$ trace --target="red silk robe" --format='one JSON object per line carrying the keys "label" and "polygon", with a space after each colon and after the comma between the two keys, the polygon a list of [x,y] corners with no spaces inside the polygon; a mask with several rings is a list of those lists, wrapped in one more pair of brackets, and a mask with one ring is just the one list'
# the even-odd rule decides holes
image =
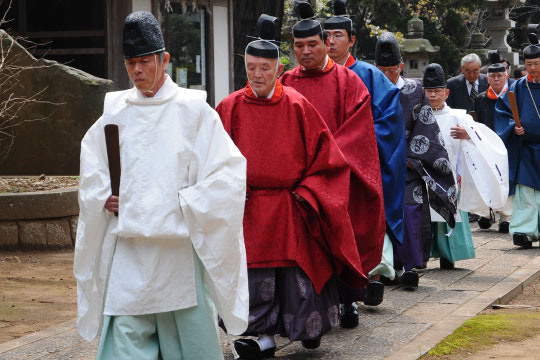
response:
{"label": "red silk robe", "polygon": [[[249,268],[263,267],[300,266],[312,281],[318,294],[336,270],[342,280],[353,287],[361,287],[367,283],[357,249],[347,208],[348,201],[350,169],[319,113],[305,98],[293,89],[284,86],[278,80],[272,99],[256,98],[249,85],[231,94],[218,105],[217,109],[226,130],[247,160],[247,197],[244,216],[244,236]],[[295,198],[295,193],[301,196],[302,200]]]}
{"label": "red silk robe", "polygon": [[322,71],[312,70],[304,70],[299,66],[285,73],[281,78],[283,85],[293,87],[310,101],[322,116],[329,128],[351,168],[349,213],[364,271],[366,274],[380,263],[385,230],[385,223],[382,184],[378,151],[370,105],[370,96],[366,87],[356,74],[343,66],[336,65],[330,58],[327,65]]}

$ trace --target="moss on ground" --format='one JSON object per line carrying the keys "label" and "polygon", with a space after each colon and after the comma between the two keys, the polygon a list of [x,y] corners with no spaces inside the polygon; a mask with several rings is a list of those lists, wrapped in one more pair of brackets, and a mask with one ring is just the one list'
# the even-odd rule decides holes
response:
{"label": "moss on ground", "polygon": [[533,310],[514,310],[500,310],[500,312],[488,314],[482,314],[468,320],[440,343],[420,359],[424,360],[445,359],[457,359],[468,353],[475,353],[476,351],[488,348],[500,342],[518,342],[533,336],[537,335],[540,330],[540,312]]}

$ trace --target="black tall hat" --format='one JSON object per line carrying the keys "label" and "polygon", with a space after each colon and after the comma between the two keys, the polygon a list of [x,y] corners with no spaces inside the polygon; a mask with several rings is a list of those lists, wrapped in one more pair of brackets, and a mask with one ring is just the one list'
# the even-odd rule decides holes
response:
{"label": "black tall hat", "polygon": [[123,48],[124,58],[131,58],[144,56],[164,51],[165,50],[164,39],[159,25],[155,17],[149,12],[139,11],[129,14],[125,21],[123,31]]}
{"label": "black tall hat", "polygon": [[388,32],[384,32],[379,36],[376,44],[375,53],[375,64],[379,66],[393,66],[401,63],[402,61],[401,53],[399,44],[396,38],[392,33]]}
{"label": "black tall hat", "polygon": [[321,24],[317,21],[313,20],[314,16],[314,12],[312,7],[309,1],[305,0],[299,0],[294,3],[295,11],[297,15],[301,20],[294,25],[292,30],[294,38],[304,38],[317,35],[322,34],[322,28]]}
{"label": "black tall hat", "polygon": [[246,48],[246,54],[264,58],[269,58],[274,59],[279,57],[279,47],[271,41],[275,41],[275,25],[278,20],[278,18],[265,14],[261,14],[256,25],[259,39],[256,40],[249,43]]}
{"label": "black tall hat", "polygon": [[489,50],[488,53],[488,57],[489,63],[490,65],[500,63],[502,63],[502,59],[498,50]]}
{"label": "black tall hat", "polygon": [[538,39],[538,37],[536,33],[530,33],[529,32],[528,37],[531,43],[531,45],[527,46],[523,51],[524,58],[527,59],[532,59],[539,58],[540,56],[540,45]]}
{"label": "black tall hat", "polygon": [[445,76],[444,71],[440,65],[436,63],[433,63],[428,65],[425,69],[423,79],[423,87],[427,89],[434,88],[442,88],[447,86],[447,84]]}
{"label": "black tall hat", "polygon": [[326,30],[345,29],[350,35],[352,31],[352,22],[350,18],[346,16],[346,5],[345,7],[346,0],[336,0],[333,2],[334,14],[335,16],[331,17],[324,22],[324,27]]}

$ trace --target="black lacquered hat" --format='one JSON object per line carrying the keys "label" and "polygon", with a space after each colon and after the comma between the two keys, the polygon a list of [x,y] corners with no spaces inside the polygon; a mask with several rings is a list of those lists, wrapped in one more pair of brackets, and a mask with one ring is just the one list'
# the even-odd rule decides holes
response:
{"label": "black lacquered hat", "polygon": [[425,89],[436,88],[442,88],[447,86],[447,84],[443,68],[437,63],[433,63],[428,65],[425,69],[423,79],[423,86]]}
{"label": "black lacquered hat", "polygon": [[264,58],[269,58],[274,59],[279,57],[279,47],[272,41],[275,41],[275,33],[276,29],[275,25],[278,20],[278,18],[266,14],[262,14],[259,18],[257,24],[258,39],[249,43],[246,48],[246,54]]}
{"label": "black lacquered hat", "polygon": [[496,63],[491,65],[490,65],[487,70],[488,73],[505,72],[506,72],[506,68],[504,64],[500,63]]}
{"label": "black lacquered hat", "polygon": [[309,1],[304,0],[300,0],[295,2],[294,7],[297,15],[301,20],[294,25],[292,30],[294,38],[304,38],[308,37],[322,34],[322,26],[319,21],[313,20],[314,16],[314,12],[312,7]]}
{"label": "black lacquered hat", "polygon": [[530,33],[529,32],[528,37],[531,43],[531,45],[527,46],[523,51],[524,58],[527,59],[532,59],[539,58],[540,56],[540,45],[536,33]]}
{"label": "black lacquered hat", "polygon": [[345,7],[346,0],[335,0],[333,3],[334,15],[336,16],[331,17],[324,22],[324,29],[329,30],[343,29],[347,31],[350,35],[353,29],[352,20],[346,16],[346,5]]}
{"label": "black lacquered hat", "polygon": [[129,14],[125,21],[123,31],[123,48],[124,58],[132,58],[144,56],[164,51],[165,48],[163,36],[159,25],[155,17],[150,12],[140,11]]}
{"label": "black lacquered hat", "polygon": [[375,53],[375,64],[379,66],[393,66],[401,63],[402,61],[401,53],[399,44],[396,38],[392,33],[388,32],[384,32],[379,36],[376,44]]}

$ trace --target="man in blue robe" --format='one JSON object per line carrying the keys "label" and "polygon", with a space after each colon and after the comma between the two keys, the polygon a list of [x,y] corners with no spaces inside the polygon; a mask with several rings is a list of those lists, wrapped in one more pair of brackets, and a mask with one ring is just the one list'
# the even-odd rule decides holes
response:
{"label": "man in blue robe", "polygon": [[[394,267],[396,271],[396,278],[394,282],[406,287],[418,287],[419,277],[413,268],[423,268],[429,259],[431,247],[431,228],[430,205],[448,218],[453,217],[456,211],[456,204],[450,201],[446,195],[449,188],[455,185],[454,179],[449,169],[450,165],[447,151],[442,144],[440,131],[427,98],[423,90],[421,79],[406,79],[400,75],[404,65],[399,45],[395,36],[391,33],[385,32],[379,36],[375,51],[375,66],[385,74],[388,79],[400,89],[400,99],[405,127],[407,146],[407,164],[404,213],[405,227],[403,244],[394,246]],[[424,136],[429,139],[430,146],[429,151],[419,154],[411,150],[412,142],[419,136]],[[437,186],[426,187],[426,185],[437,184]]]}
{"label": "man in blue robe", "polygon": [[347,67],[359,76],[369,91],[371,98],[371,105],[378,147],[382,177],[386,226],[386,232],[381,263],[369,273],[371,281],[367,288],[364,300],[364,304],[374,306],[382,302],[382,284],[377,281],[381,275],[391,279],[396,276],[393,268],[392,243],[402,244],[404,234],[404,199],[406,168],[406,150],[405,131],[399,97],[399,89],[392,84],[381,71],[374,66],[365,62],[357,60],[350,54],[350,50],[354,44],[356,39],[351,19],[346,16],[344,1],[336,0],[334,4],[334,12],[336,16],[327,19],[324,24],[325,30],[328,34],[327,44],[328,54],[336,63]]}
{"label": "man in blue robe", "polygon": [[[538,241],[539,231],[540,187],[540,115],[538,109],[540,105],[540,46],[536,34],[532,33],[528,35],[532,43],[524,49],[525,67],[529,75],[521,78],[509,86],[509,91],[496,102],[495,110],[494,129],[504,142],[508,151],[510,194],[514,194],[512,219],[510,223],[510,231],[512,235],[514,244],[526,248],[532,247],[532,242]],[[514,120],[508,96],[508,92],[514,92],[521,124],[519,126]]]}

